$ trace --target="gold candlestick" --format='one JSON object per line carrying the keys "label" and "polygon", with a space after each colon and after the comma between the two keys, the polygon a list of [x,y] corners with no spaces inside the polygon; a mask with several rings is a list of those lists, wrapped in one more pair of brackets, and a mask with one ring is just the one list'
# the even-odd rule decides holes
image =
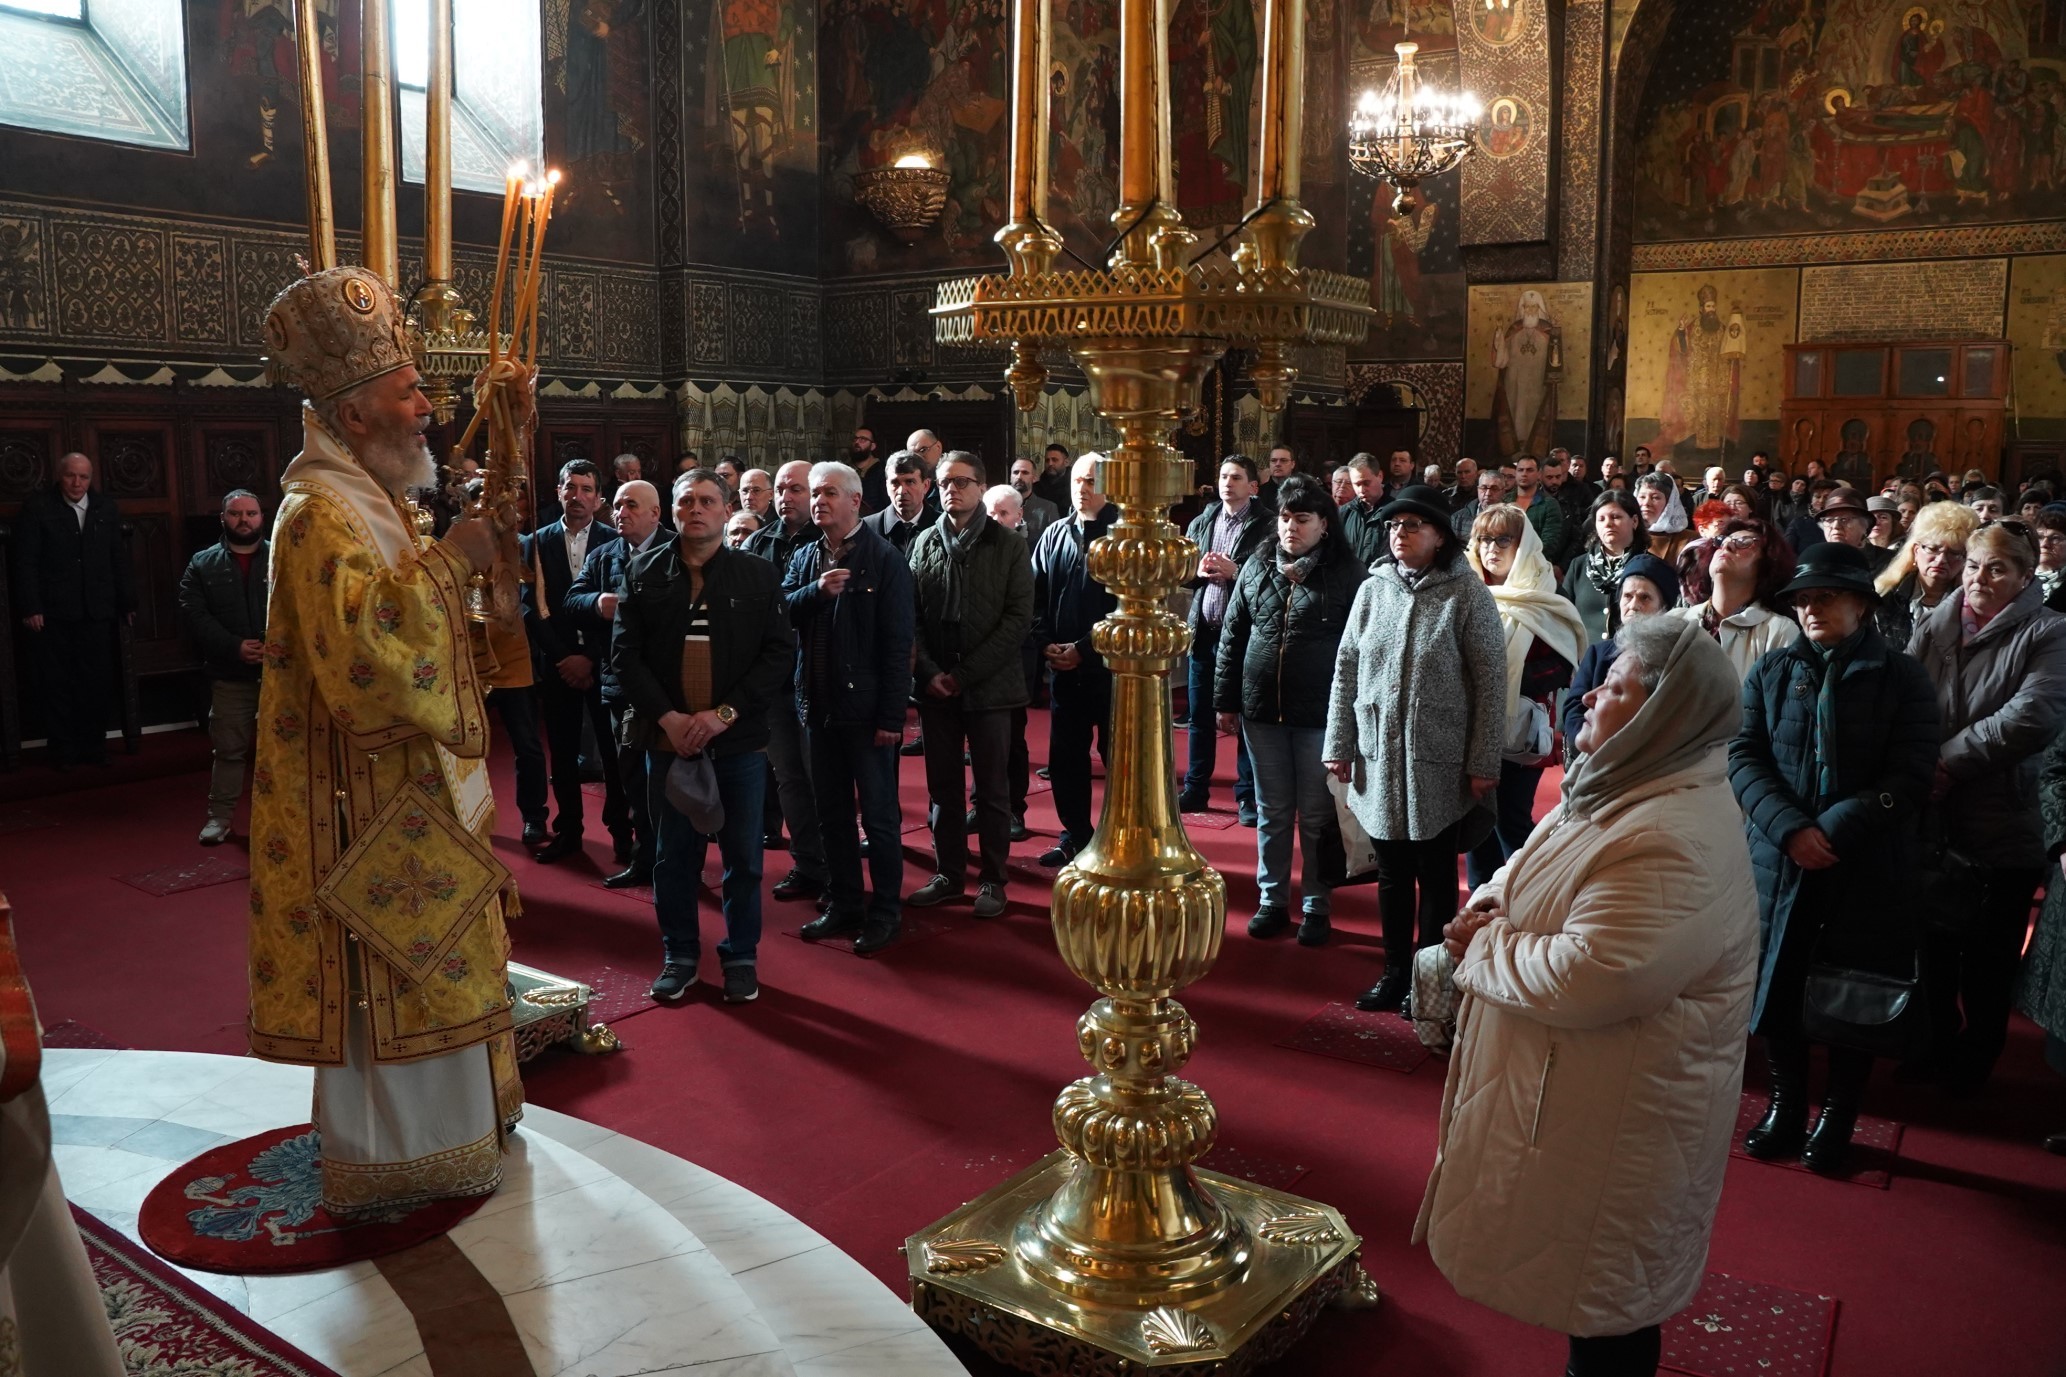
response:
{"label": "gold candlestick", "polygon": [[[1117,610],[1094,630],[1094,644],[1114,675],[1107,786],[1096,834],[1058,877],[1051,916],[1063,962],[1102,996],[1077,1023],[1078,1046],[1094,1073],[1063,1090],[1052,1115],[1061,1150],[907,1240],[915,1310],[1001,1359],[1045,1373],[1096,1374],[1193,1369],[1233,1377],[1283,1353],[1328,1301],[1374,1303],[1375,1291],[1356,1260],[1359,1240],[1331,1207],[1197,1168],[1217,1135],[1217,1113],[1202,1088],[1177,1078],[1196,1044],[1197,1027],[1174,995],[1211,969],[1225,926],[1225,885],[1188,842],[1174,800],[1168,674],[1189,649],[1187,627],[1166,608],[1168,592],[1196,571],[1197,551],[1164,516],[1189,486],[1190,466],[1166,441],[1227,348],[1252,348],[1265,363],[1256,379],[1266,408],[1280,409],[1289,391],[1293,342],[1353,343],[1367,330],[1367,283],[1295,266],[1296,239],[1312,223],[1295,201],[1302,8],[1293,0],[1273,0],[1265,91],[1275,92],[1261,225],[1233,256],[1188,263],[1193,238],[1174,207],[1167,137],[1166,0],[1121,0],[1121,240],[1107,271],[1058,273],[1027,251],[1011,254],[1011,273],[943,284],[933,314],[943,343],[1011,343],[1016,361],[1007,376],[1024,408],[1038,399],[1021,386],[1023,364],[1043,346],[1066,346],[1088,379],[1094,404],[1123,437],[1097,474],[1120,519],[1090,550],[1090,573],[1116,595]],[[1036,159],[1046,137],[1043,103],[1021,93],[1015,104],[1014,158]]]}
{"label": "gold candlestick", "polygon": [[320,272],[336,266],[335,232],[327,138],[327,119],[319,29],[314,0],[296,0],[296,40],[304,134],[305,188],[309,213],[310,271]]}
{"label": "gold candlestick", "polygon": [[382,276],[392,289],[399,286],[389,7],[388,0],[362,0],[361,123],[362,127],[362,264]]}

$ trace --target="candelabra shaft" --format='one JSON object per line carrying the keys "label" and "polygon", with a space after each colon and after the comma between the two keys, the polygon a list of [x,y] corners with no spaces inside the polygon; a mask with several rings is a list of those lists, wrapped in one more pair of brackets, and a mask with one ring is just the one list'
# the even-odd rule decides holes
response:
{"label": "candelabra shaft", "polygon": [[1303,57],[1304,0],[1266,0],[1264,11],[1262,113],[1259,168],[1255,204],[1260,206],[1275,198],[1296,201],[1300,198],[1304,72]]}
{"label": "candelabra shaft", "polygon": [[304,171],[309,217],[311,271],[323,271],[336,266],[335,232],[327,136],[327,117],[322,67],[322,53],[315,0],[296,0],[296,40],[304,139]]}
{"label": "candelabra shaft", "polygon": [[429,65],[426,107],[425,178],[425,276],[432,283],[446,283],[452,279],[451,180],[451,112],[453,86],[452,0],[429,0]]}
{"label": "candelabra shaft", "polygon": [[392,288],[400,285],[396,223],[394,137],[391,84],[390,11],[388,0],[362,0],[362,55],[361,110],[362,132],[362,260],[365,267],[380,274]]}
{"label": "candelabra shaft", "polygon": [[1049,112],[1047,15],[1049,0],[1013,0],[1013,119],[1010,220],[1020,226],[1046,220],[1049,174]]}

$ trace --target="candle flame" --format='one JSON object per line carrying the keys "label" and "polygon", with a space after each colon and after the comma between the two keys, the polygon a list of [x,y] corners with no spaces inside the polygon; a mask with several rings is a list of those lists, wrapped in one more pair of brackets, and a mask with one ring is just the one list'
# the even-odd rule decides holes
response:
{"label": "candle flame", "polygon": [[924,153],[907,153],[897,159],[894,166],[901,168],[919,168],[930,167],[930,160]]}
{"label": "candle flame", "polygon": [[560,170],[554,169],[548,172],[546,179],[548,185],[556,185],[563,179]]}
{"label": "candle flame", "polygon": [[520,160],[511,165],[506,173],[509,180],[516,181],[522,181],[527,171],[527,165],[524,161]]}

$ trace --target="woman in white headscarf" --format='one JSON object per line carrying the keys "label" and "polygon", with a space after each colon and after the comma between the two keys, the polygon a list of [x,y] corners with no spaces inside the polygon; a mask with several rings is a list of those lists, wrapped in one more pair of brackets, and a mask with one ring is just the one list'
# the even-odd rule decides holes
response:
{"label": "woman in white headscarf", "polygon": [[1698,625],[1653,615],[1626,623],[1607,679],[1592,692],[1563,801],[1445,931],[1462,1000],[1439,1123],[1437,1156],[1414,1232],[1461,1296],[1571,1337],[1569,1373],[1582,1377],[1650,1377],[1660,1358],[1660,1326],[1698,1292],[1737,1111],[1758,944],[1758,904],[1741,818],[1726,772],[1726,748],[1741,720],[1737,677],[1724,652]]}
{"label": "woman in white headscarf", "polygon": [[1554,755],[1554,697],[1568,684],[1587,643],[1587,630],[1575,606],[1557,591],[1556,573],[1547,561],[1539,535],[1521,508],[1503,504],[1483,510],[1474,521],[1466,553],[1471,565],[1489,588],[1499,612],[1505,647],[1506,743],[1494,804],[1495,828],[1467,855],[1467,878],[1473,886],[1483,883],[1526,841],[1533,827],[1533,803],[1543,768]]}
{"label": "woman in white headscarf", "polygon": [[1649,552],[1664,560],[1676,569],[1681,551],[1694,537],[1678,484],[1670,474],[1658,471],[1644,475],[1638,480],[1634,493],[1647,532]]}

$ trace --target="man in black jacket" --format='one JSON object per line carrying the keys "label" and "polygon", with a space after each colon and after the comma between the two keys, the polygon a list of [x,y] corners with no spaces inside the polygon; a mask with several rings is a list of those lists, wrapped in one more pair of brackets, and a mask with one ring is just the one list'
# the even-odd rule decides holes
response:
{"label": "man in black jacket", "polygon": [[1094,734],[1100,758],[1108,758],[1111,673],[1092,644],[1093,626],[1116,607],[1116,598],[1089,574],[1088,545],[1108,532],[1119,514],[1096,487],[1099,455],[1086,452],[1071,469],[1073,514],[1045,530],[1034,553],[1034,625],[1051,677],[1049,768],[1056,811],[1063,830],[1056,846],[1039,856],[1039,864],[1052,868],[1062,866],[1089,841],[1095,826],[1091,816],[1090,755]]}
{"label": "man in black jacket", "polygon": [[618,535],[591,547],[562,604],[568,617],[583,619],[604,653],[598,664],[599,694],[609,720],[609,736],[597,744],[623,788],[633,852],[625,869],[604,879],[605,888],[624,888],[650,884],[656,840],[651,814],[644,742],[623,745],[621,728],[628,702],[608,649],[633,558],[666,541],[672,533],[661,531],[659,494],[652,484],[640,478],[622,482],[611,501]]}
{"label": "man in black jacket", "polygon": [[695,905],[709,836],[675,803],[665,785],[678,760],[708,756],[723,817],[714,827],[723,865],[722,902],[726,936],[717,946],[727,1004],[757,998],[757,948],[761,927],[761,817],[769,713],[787,709],[785,688],[794,658],[794,643],[773,566],[722,544],[730,491],[716,472],[698,468],[678,477],[674,485],[677,538],[634,557],[615,619],[610,658],[632,713],[631,734],[646,744],[657,844],[653,872],[656,916],[663,936],[664,965],[650,992],[657,1001],[677,1002],[694,982],[701,948]]}
{"label": "man in black jacket", "polygon": [[28,648],[46,721],[50,760],[60,771],[75,763],[104,764],[109,682],[114,676],[117,618],[133,621],[135,604],[129,554],[114,501],[92,491],[93,463],[84,454],[70,453],[59,460],[56,488],[32,494],[23,504],[15,535],[15,612],[29,632]]}
{"label": "man in black jacket", "polygon": [[1367,569],[1379,558],[1388,554],[1384,524],[1377,515],[1385,504],[1384,476],[1374,455],[1367,452],[1360,452],[1352,457],[1348,465],[1357,494],[1355,500],[1339,508],[1338,533],[1358,563]]}
{"label": "man in black jacket", "polygon": [[194,554],[180,580],[178,600],[187,629],[201,653],[212,691],[208,725],[213,755],[207,817],[198,838],[202,846],[218,845],[232,834],[232,817],[242,791],[246,765],[254,739],[264,645],[268,587],[268,543],[263,535],[264,516],[257,496],[240,488],[225,495],[221,515],[222,542]]}
{"label": "man in black jacket", "polygon": [[[525,566],[538,570],[541,581],[523,587],[524,621],[532,652],[535,682],[539,687],[556,809],[552,838],[533,855],[545,863],[581,851],[584,826],[579,758],[585,721],[600,742],[610,728],[596,677],[598,664],[607,652],[607,641],[590,619],[565,614],[564,600],[591,547],[615,538],[616,530],[594,518],[601,502],[597,469],[590,461],[576,459],[561,466],[558,493],[562,517],[523,539]],[[623,791],[614,773],[605,770],[604,823],[613,836],[617,861],[630,862],[633,849]]]}
{"label": "man in black jacket", "polygon": [[898,553],[907,555],[912,541],[920,531],[928,528],[938,520],[938,511],[927,502],[933,486],[930,465],[911,450],[900,450],[889,458],[888,504],[884,509],[864,518],[864,523],[887,540]]}
{"label": "man in black jacket", "polygon": [[[861,477],[845,464],[821,463],[811,468],[811,516],[822,537],[794,552],[782,586],[797,633],[796,708],[806,729],[830,883],[830,907],[800,931],[807,940],[854,935],[853,949],[864,956],[892,943],[900,930],[903,874],[897,752],[911,690],[914,601],[910,571],[902,555],[861,519]],[[860,844],[854,821],[857,804],[868,839],[871,893],[863,890]]]}
{"label": "man in black jacket", "polygon": [[[808,746],[802,724],[793,710],[771,713],[768,751],[780,822],[788,826],[791,869],[772,887],[772,897],[784,901],[820,897],[828,883],[821,825],[810,771]],[[797,550],[817,540],[819,533],[810,521],[809,462],[798,460],[783,464],[775,474],[773,520],[749,538],[744,550],[768,561],[783,575]]]}
{"label": "man in black jacket", "polygon": [[[1217,753],[1213,682],[1219,632],[1239,569],[1256,549],[1271,541],[1275,521],[1257,498],[1259,475],[1252,459],[1236,454],[1225,457],[1218,474],[1219,498],[1193,521],[1186,535],[1202,550],[1199,576],[1186,583],[1193,593],[1188,619],[1192,637],[1188,662],[1188,765],[1177,803],[1181,812],[1204,812],[1210,805],[1210,789]],[[1237,729],[1235,798],[1242,825],[1254,826],[1256,817],[1253,772],[1246,746]]]}

